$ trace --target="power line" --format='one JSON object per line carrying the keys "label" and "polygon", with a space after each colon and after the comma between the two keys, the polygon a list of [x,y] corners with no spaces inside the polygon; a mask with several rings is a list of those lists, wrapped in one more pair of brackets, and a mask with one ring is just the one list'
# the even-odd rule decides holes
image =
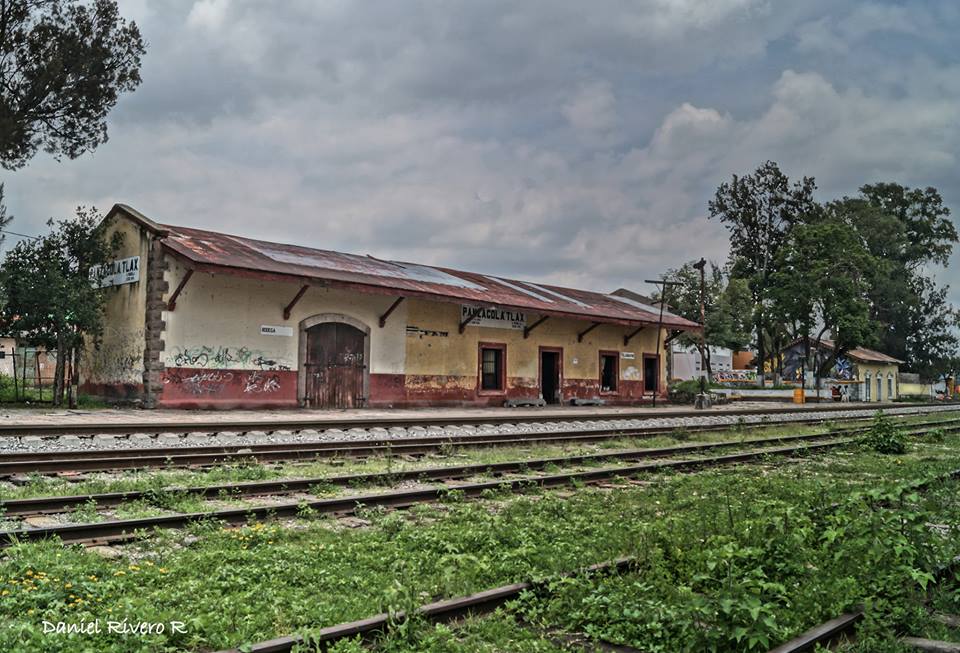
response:
{"label": "power line", "polygon": [[42,240],[41,237],[24,234],[3,229],[0,229],[0,233],[7,234],[37,240]]}

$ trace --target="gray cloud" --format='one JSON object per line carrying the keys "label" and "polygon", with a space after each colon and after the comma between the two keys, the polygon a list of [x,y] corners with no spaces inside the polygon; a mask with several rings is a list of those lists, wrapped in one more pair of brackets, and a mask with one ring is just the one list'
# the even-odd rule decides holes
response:
{"label": "gray cloud", "polygon": [[641,287],[643,279],[702,255],[723,261],[727,246],[722,226],[705,218],[708,197],[719,182],[771,158],[793,175],[816,175],[824,198],[853,193],[863,183],[885,180],[940,187],[953,207],[960,208],[956,179],[960,137],[955,118],[960,100],[960,62],[949,38],[960,25],[960,14],[950,0],[903,4],[893,2],[734,0],[599,0],[590,4],[549,0],[444,3],[334,0],[269,3],[235,0],[123,2],[123,10],[140,23],[149,44],[140,91],[122,99],[111,119],[109,142],[94,154],[60,164],[43,157],[5,179],[17,230],[41,231],[44,218],[67,214],[78,204],[130,203],[160,221],[219,229],[259,237],[606,290],[622,285]]}

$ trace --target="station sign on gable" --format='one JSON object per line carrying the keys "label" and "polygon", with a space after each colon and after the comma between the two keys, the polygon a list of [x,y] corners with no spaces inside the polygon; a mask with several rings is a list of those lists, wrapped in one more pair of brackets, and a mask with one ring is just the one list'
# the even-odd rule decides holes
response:
{"label": "station sign on gable", "polygon": [[98,265],[91,267],[89,274],[90,281],[95,284],[100,278],[99,287],[114,286],[138,282],[140,278],[140,256],[133,256],[113,261],[102,266]]}
{"label": "station sign on gable", "polygon": [[490,328],[515,329],[524,329],[526,325],[526,315],[520,311],[491,307],[484,307],[461,305],[461,321],[469,320],[466,325]]}

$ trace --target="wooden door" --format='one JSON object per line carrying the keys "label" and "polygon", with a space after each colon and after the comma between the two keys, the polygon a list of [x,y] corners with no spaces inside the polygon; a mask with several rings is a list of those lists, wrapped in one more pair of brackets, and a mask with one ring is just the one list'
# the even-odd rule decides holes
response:
{"label": "wooden door", "polygon": [[365,399],[363,392],[366,367],[365,354],[365,334],[360,330],[347,324],[335,322],[325,322],[308,328],[305,367],[307,406],[319,408],[349,408],[362,406]]}

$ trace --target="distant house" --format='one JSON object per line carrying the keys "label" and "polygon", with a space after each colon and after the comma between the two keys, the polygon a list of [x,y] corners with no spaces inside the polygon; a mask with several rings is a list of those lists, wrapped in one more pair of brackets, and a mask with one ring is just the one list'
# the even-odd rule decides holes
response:
{"label": "distant house", "polygon": [[745,351],[735,351],[732,355],[732,365],[733,369],[743,370],[757,367],[756,366],[756,353],[752,351],[747,350]]}
{"label": "distant house", "polygon": [[[838,357],[831,369],[824,373],[822,381],[825,385],[838,386],[844,388],[850,400],[876,402],[893,400],[900,395],[900,378],[899,366],[903,361],[878,351],[865,348],[855,348]],[[800,381],[804,355],[804,346],[802,341],[796,340],[781,352],[783,357],[784,380]],[[833,340],[821,339],[817,353],[817,363],[822,363],[832,355],[835,346]],[[806,376],[808,385],[813,385],[815,377],[814,370],[808,369]],[[816,347],[816,342],[811,340],[811,348]]]}
{"label": "distant house", "polygon": [[933,397],[935,394],[934,384],[924,381],[919,374],[912,373],[900,372],[898,391],[899,396],[924,397]]}
{"label": "distant house", "polygon": [[[697,379],[705,373],[701,368],[701,357],[698,349],[694,346],[687,346],[677,343],[672,343],[670,363],[672,363],[671,380],[684,380]],[[727,373],[733,370],[731,349],[720,347],[710,347],[710,364],[711,370],[715,377],[719,374]]]}

